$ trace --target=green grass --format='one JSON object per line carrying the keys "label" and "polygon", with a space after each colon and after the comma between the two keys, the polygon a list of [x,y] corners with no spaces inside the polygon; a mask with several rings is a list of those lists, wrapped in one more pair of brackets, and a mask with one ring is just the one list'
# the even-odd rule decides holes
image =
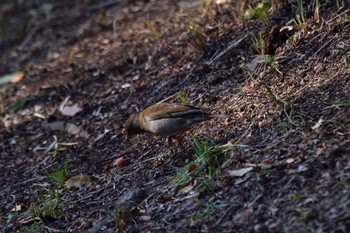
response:
{"label": "green grass", "polygon": [[258,1],[257,3],[253,4],[251,9],[246,10],[246,11],[243,16],[244,20],[260,20],[264,25],[268,25],[268,21],[267,16],[269,9],[270,11],[271,5],[270,1],[262,0],[264,1]]}
{"label": "green grass", "polygon": [[19,232],[22,233],[38,233],[39,231],[39,225],[37,221],[34,221],[30,229],[28,228],[21,229]]}
{"label": "green grass", "polygon": [[314,18],[317,23],[319,23],[320,19],[319,3],[319,1],[317,0],[315,0],[315,5]]}
{"label": "green grass", "polygon": [[188,90],[182,90],[176,93],[177,97],[181,102],[181,103],[186,104],[188,100],[188,96],[189,92]]}
{"label": "green grass", "polygon": [[170,181],[170,185],[176,187],[182,186],[192,181],[196,180],[198,185],[196,187],[198,191],[206,190],[207,189],[211,189],[215,182],[221,180],[222,176],[221,168],[218,159],[220,156],[225,154],[224,148],[219,147],[215,144],[213,140],[207,137],[204,143],[201,143],[199,139],[193,136],[193,147],[195,151],[194,160],[183,168],[179,169],[178,174]]}
{"label": "green grass", "polygon": [[263,55],[265,54],[266,46],[266,44],[263,38],[262,39],[262,35],[257,36],[253,35],[252,37],[252,41],[254,49],[260,54]]}
{"label": "green grass", "polygon": [[300,18],[298,16],[298,20],[299,18],[301,23],[303,23],[305,22],[305,14],[303,5],[303,1],[301,0],[297,0],[297,4],[298,10],[300,14]]}
{"label": "green grass", "polygon": [[65,160],[63,169],[56,168],[55,172],[51,175],[48,175],[49,179],[53,181],[56,185],[57,188],[60,189],[64,187],[66,179],[67,179],[69,174],[68,173],[68,158],[65,159]]}
{"label": "green grass", "polygon": [[207,216],[214,214],[217,210],[218,209],[220,209],[229,206],[229,204],[227,203],[219,204],[215,202],[211,201],[207,201],[209,202],[203,202],[201,205],[206,208],[206,210],[199,213],[196,213],[191,219],[186,221],[187,224],[192,224],[197,221],[202,219]]}
{"label": "green grass", "polygon": [[17,99],[17,100],[11,103],[7,109],[7,112],[13,113],[21,109],[30,102],[34,100],[34,98],[30,96],[24,96]]}
{"label": "green grass", "polygon": [[30,212],[31,212],[34,219],[38,217],[42,219],[51,218],[57,219],[62,218],[65,214],[61,209],[61,198],[59,192],[59,190],[49,190],[47,194],[44,194],[42,190],[39,190],[39,195],[37,201],[33,203],[31,203],[30,208]]}
{"label": "green grass", "polygon": [[194,48],[198,51],[201,52],[205,52],[207,49],[206,42],[206,38],[204,34],[193,24],[189,24],[189,25],[187,28],[187,34],[189,37],[189,42],[192,46]]}

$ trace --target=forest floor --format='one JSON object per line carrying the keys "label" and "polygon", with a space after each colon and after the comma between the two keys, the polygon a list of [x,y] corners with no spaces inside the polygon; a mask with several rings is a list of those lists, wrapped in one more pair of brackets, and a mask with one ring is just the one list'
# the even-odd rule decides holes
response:
{"label": "forest floor", "polygon": [[[296,1],[290,1],[284,6],[273,6],[265,16],[264,9],[268,5],[255,5],[250,12],[246,11],[245,20],[239,17],[239,7],[227,1],[99,1],[95,0],[75,1],[46,1],[43,5],[34,0],[22,1],[8,1],[0,4],[0,200],[0,225],[3,232],[285,232],[350,232],[350,3],[346,0],[332,0],[320,1],[319,18],[313,1],[304,1],[303,11]],[[213,113],[231,115],[229,119],[216,119],[199,124],[185,134],[185,151],[180,150],[175,143],[169,145],[164,138],[144,134],[126,143],[123,125],[128,116],[158,102],[183,102],[204,108]]]}

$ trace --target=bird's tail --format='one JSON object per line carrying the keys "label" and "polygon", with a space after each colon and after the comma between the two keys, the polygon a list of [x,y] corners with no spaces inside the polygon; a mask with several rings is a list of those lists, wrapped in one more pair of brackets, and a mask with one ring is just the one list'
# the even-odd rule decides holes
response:
{"label": "bird's tail", "polygon": [[211,114],[210,113],[209,118],[222,118],[226,119],[227,118],[231,118],[231,116],[227,115],[215,114]]}

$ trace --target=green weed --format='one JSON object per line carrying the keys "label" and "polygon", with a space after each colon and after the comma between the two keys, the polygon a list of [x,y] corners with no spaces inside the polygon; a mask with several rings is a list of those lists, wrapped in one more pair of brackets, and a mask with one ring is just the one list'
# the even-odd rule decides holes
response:
{"label": "green weed", "polygon": [[220,209],[229,206],[229,204],[228,203],[218,204],[217,203],[212,201],[208,201],[201,204],[204,207],[206,207],[206,210],[202,212],[195,214],[191,219],[186,222],[188,224],[192,224],[201,219],[202,219],[207,216],[210,215],[214,214],[217,210],[218,209]]}
{"label": "green weed", "polygon": [[38,222],[34,220],[34,221],[30,229],[28,228],[21,229],[19,232],[22,233],[38,233],[39,231],[39,226]]}
{"label": "green weed", "polygon": [[59,189],[63,188],[67,179],[69,174],[68,173],[68,158],[66,158],[64,162],[64,166],[63,169],[56,168],[55,172],[51,175],[47,175],[47,177],[55,183],[57,188]]}
{"label": "green weed", "polygon": [[315,0],[315,5],[314,20],[317,22],[315,23],[319,23],[320,21],[320,16],[319,5],[319,1],[317,0]]}
{"label": "green weed", "polygon": [[261,1],[253,5],[253,8],[251,9],[246,10],[244,14],[244,19],[247,20],[260,20],[264,25],[268,25],[267,14],[271,7],[271,5],[270,1],[264,1],[266,0],[262,1]]}
{"label": "green weed", "polygon": [[177,97],[181,102],[181,103],[186,104],[188,100],[188,96],[189,92],[188,90],[184,91],[186,90],[182,90],[176,93]]}
{"label": "green weed", "polygon": [[259,54],[264,55],[266,50],[266,44],[261,34],[257,37],[258,36],[253,35],[252,39],[253,45],[254,50],[258,52]]}
{"label": "green weed", "polygon": [[21,109],[27,104],[33,100],[34,98],[30,96],[23,96],[25,97],[21,97],[15,101],[11,103],[9,107],[7,109],[8,112],[13,113]]}
{"label": "green weed", "polygon": [[39,190],[39,195],[38,200],[30,205],[30,212],[31,212],[34,219],[37,217],[42,218],[51,218],[58,219],[64,217],[65,213],[61,210],[61,200],[60,195],[58,190],[50,190],[45,196],[42,191],[43,190]]}
{"label": "green weed", "polygon": [[170,181],[170,185],[175,187],[182,186],[194,179],[198,181],[199,185],[197,188],[200,191],[204,189],[210,189],[214,181],[220,180],[222,176],[222,172],[218,160],[218,156],[225,153],[223,148],[216,146],[212,139],[206,138],[205,143],[201,143],[196,137],[193,137],[193,145],[195,152],[194,158],[195,157],[194,161],[189,164],[180,170],[176,176]]}
{"label": "green weed", "polygon": [[301,0],[297,0],[297,5],[299,13],[300,13],[300,17],[296,17],[301,21],[299,22],[303,23],[305,22],[305,14],[303,5],[303,1]]}
{"label": "green weed", "polygon": [[199,52],[203,52],[207,51],[206,40],[205,36],[204,35],[195,25],[191,24],[187,27],[187,33],[189,37],[189,41],[190,45]]}

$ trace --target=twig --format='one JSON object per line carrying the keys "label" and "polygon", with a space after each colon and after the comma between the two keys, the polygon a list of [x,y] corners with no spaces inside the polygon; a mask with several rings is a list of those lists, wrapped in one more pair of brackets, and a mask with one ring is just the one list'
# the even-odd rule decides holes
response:
{"label": "twig", "polygon": [[234,206],[235,205],[232,205],[228,207],[224,213],[216,222],[214,226],[214,227],[218,225],[219,223],[220,225],[220,223],[227,214]]}
{"label": "twig", "polygon": [[334,17],[327,21],[326,20],[326,24],[327,24],[334,20],[335,19],[336,19],[345,14],[349,11],[350,11],[350,9],[347,9],[347,10],[340,14]]}
{"label": "twig", "polygon": [[241,41],[248,37],[248,35],[246,35],[244,36],[230,44],[225,50],[220,53],[215,57],[211,58],[211,60],[207,63],[211,64],[216,61],[216,60],[220,58],[227,53],[233,48],[237,46]]}
{"label": "twig", "polygon": [[19,48],[20,50],[24,48],[29,42],[35,34],[40,28],[40,26],[35,26],[26,36],[19,46]]}
{"label": "twig", "polygon": [[334,39],[334,37],[332,38],[322,46],[320,46],[322,47],[318,49],[308,60],[312,59],[316,54],[317,54],[325,47]]}
{"label": "twig", "polygon": [[176,93],[174,94],[169,96],[162,100],[157,103],[158,104],[162,103],[176,96],[178,94]]}

